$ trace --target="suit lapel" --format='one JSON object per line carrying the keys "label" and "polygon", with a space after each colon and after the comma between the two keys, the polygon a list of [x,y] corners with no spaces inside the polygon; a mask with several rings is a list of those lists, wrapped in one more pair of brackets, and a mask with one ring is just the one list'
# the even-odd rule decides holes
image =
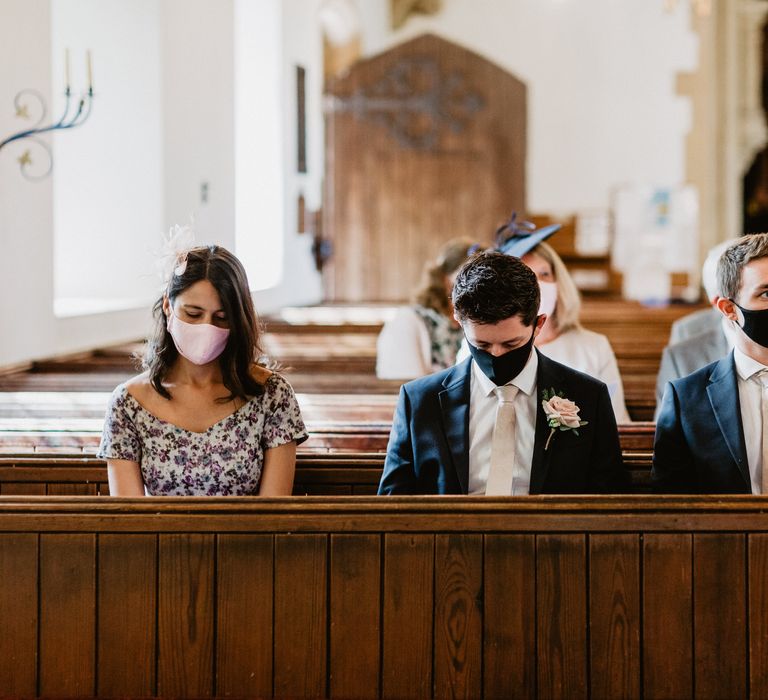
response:
{"label": "suit lapel", "polygon": [[552,448],[545,451],[544,448],[550,431],[540,398],[542,390],[551,388],[564,389],[561,378],[547,358],[537,351],[538,357],[537,382],[534,390],[536,394],[536,422],[529,492],[533,494],[541,493],[547,476]]}
{"label": "suit lapel", "polygon": [[469,460],[469,417],[471,357],[455,367],[443,382],[444,390],[439,393],[439,398],[443,428],[458,481],[464,494],[468,494]]}
{"label": "suit lapel", "polygon": [[747,485],[751,484],[744,440],[735,365],[732,353],[717,363],[710,377],[710,382],[707,387],[707,392],[712,409],[727,446],[733,459],[736,463]]}

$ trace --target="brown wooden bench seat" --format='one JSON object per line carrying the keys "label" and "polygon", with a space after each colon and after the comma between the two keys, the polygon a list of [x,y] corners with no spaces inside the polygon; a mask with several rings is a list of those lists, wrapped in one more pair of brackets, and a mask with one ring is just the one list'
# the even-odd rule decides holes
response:
{"label": "brown wooden bench seat", "polygon": [[533,497],[521,498],[99,499],[0,497],[0,690],[7,697],[290,697],[403,698],[407,697],[734,698],[768,697],[768,576],[768,500],[764,497]]}
{"label": "brown wooden bench seat", "polygon": [[[313,433],[310,439],[298,449],[294,495],[347,495],[376,493],[383,467],[389,426],[371,426],[367,429],[336,426],[325,432]],[[108,493],[105,462],[90,455],[53,453],[0,454],[0,495],[34,494],[43,495],[104,495]],[[622,426],[620,437],[624,461],[632,476],[633,487],[639,494],[649,491],[653,436],[653,424]]]}

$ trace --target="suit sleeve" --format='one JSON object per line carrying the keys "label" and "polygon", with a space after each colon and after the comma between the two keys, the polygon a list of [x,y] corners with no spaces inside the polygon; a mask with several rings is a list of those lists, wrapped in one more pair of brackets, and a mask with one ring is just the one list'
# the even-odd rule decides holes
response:
{"label": "suit sleeve", "polygon": [[385,464],[378,491],[379,495],[413,494],[417,492],[417,481],[414,469],[414,461],[410,423],[411,411],[410,399],[405,387],[401,388],[393,419],[393,423],[388,443]]}
{"label": "suit sleeve", "polygon": [[689,373],[681,371],[676,360],[676,355],[671,346],[667,346],[663,350],[660,367],[657,377],[656,384],[656,404],[654,420],[658,420],[661,409],[666,384]]}
{"label": "suit sleeve", "polygon": [[607,386],[602,385],[598,396],[597,417],[595,428],[595,443],[591,457],[591,480],[594,493],[627,493],[631,492],[629,475],[623,463],[615,416]]}
{"label": "suit sleeve", "polygon": [[657,420],[654,448],[653,465],[651,477],[653,492],[658,493],[695,493],[695,472],[691,452],[682,429],[679,399],[675,386],[669,382],[664,393]]}

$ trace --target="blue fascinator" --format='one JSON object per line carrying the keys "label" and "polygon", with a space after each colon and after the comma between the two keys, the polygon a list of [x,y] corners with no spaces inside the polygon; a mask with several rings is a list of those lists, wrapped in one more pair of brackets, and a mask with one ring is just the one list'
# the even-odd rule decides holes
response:
{"label": "blue fascinator", "polygon": [[496,241],[496,249],[510,256],[521,257],[532,250],[540,243],[548,238],[561,228],[561,224],[555,224],[537,229],[533,223],[528,221],[518,220],[516,212],[512,212],[510,219],[496,231],[495,237]]}

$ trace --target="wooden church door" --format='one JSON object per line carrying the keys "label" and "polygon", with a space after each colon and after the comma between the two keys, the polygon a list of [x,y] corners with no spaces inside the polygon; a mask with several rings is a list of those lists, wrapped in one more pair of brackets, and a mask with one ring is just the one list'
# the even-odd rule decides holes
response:
{"label": "wooden church door", "polygon": [[323,271],[325,299],[332,302],[405,301],[418,283],[424,262],[434,258],[444,241],[465,235],[488,245],[495,229],[513,210],[525,211],[526,87],[521,81],[482,57],[434,35],[424,35],[376,56],[356,63],[347,74],[331,82],[326,89],[326,180],[323,210],[323,230],[332,247]]}

